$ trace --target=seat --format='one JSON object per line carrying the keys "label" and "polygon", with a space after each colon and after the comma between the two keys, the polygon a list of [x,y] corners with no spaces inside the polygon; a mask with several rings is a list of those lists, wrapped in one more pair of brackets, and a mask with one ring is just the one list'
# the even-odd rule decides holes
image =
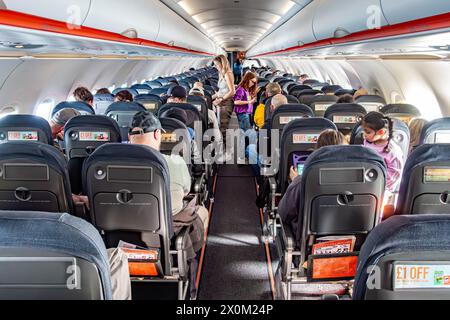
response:
{"label": "seat", "polygon": [[156,95],[160,97],[167,95],[168,90],[167,88],[157,87],[159,88],[155,88],[151,90],[149,94]]}
{"label": "seat", "polygon": [[102,240],[97,230],[87,222],[66,213],[59,213],[12,211],[0,211],[0,245],[2,249],[0,253],[0,299],[5,300],[113,300],[108,256]]}
{"label": "seat", "polygon": [[334,94],[338,97],[342,97],[341,96],[349,94],[349,95],[353,96],[355,92],[355,90],[353,89],[341,89],[337,90]]}
{"label": "seat", "polygon": [[420,111],[414,106],[409,104],[390,104],[381,108],[380,112],[386,115],[387,116],[398,119],[408,124],[412,118],[416,117],[420,117],[421,115]]}
{"label": "seat", "polygon": [[327,85],[323,87],[322,88],[321,90],[326,94],[332,94],[334,95],[336,91],[343,89],[340,85]]}
{"label": "seat", "polygon": [[305,104],[309,106],[311,106],[312,101],[313,101],[315,96],[324,94],[323,93],[323,92],[319,90],[309,89],[305,90],[300,91],[297,95],[296,95],[299,100],[299,101],[301,104]]}
{"label": "seat", "polygon": [[2,169],[2,174],[0,178],[0,210],[29,211],[62,212],[74,213],[68,172],[67,171],[65,158],[61,152],[53,146],[44,144],[39,142],[27,142],[19,141],[0,144],[0,166]]}
{"label": "seat", "polygon": [[86,160],[83,169],[83,184],[88,196],[91,207],[90,211],[92,223],[102,232],[107,248],[116,247],[121,240],[143,247],[150,248],[159,252],[159,258],[151,275],[146,276],[143,282],[137,279],[133,279],[133,284],[149,287],[148,293],[150,297],[161,298],[161,293],[149,288],[163,281],[168,285],[174,285],[174,296],[181,300],[185,298],[188,279],[187,255],[185,246],[188,235],[187,228],[183,229],[175,240],[175,250],[171,250],[171,239],[174,234],[170,196],[169,169],[163,156],[157,151],[147,146],[115,143],[102,145]]}
{"label": "seat", "polygon": [[355,104],[336,104],[328,108],[323,116],[335,123],[339,131],[341,131],[345,135],[349,135],[357,124],[361,122],[367,113],[365,109],[361,105]]}
{"label": "seat", "polygon": [[[409,153],[410,139],[410,134],[409,127],[405,123],[400,120],[396,119],[392,119],[393,123],[393,137],[392,141],[399,146],[403,153],[403,162],[405,163]],[[352,131],[350,140],[350,144],[355,145],[362,145],[364,142],[364,134],[362,126],[359,124],[357,124]]]}
{"label": "seat", "polygon": [[[324,147],[310,155],[304,166],[301,183],[300,208],[298,219],[287,225],[279,217],[277,242],[283,253],[281,271],[283,294],[284,298],[291,299],[292,289],[292,284],[306,284],[310,282],[317,282],[325,284],[341,279],[346,280],[351,279],[354,274],[352,270],[356,271],[355,255],[359,250],[368,234],[380,221],[385,188],[386,166],[384,160],[373,150],[360,146],[330,146]],[[323,237],[344,235],[356,237],[353,253],[338,254],[326,257],[333,257],[332,261],[337,262],[338,258],[342,258],[343,268],[333,269],[334,276],[322,274],[313,265],[324,256],[311,255],[312,245]],[[299,263],[292,264],[297,258]],[[306,261],[308,267],[304,269]],[[343,274],[339,273],[346,270]]]}
{"label": "seat", "polygon": [[386,102],[384,98],[380,96],[376,95],[363,95],[356,98],[355,102],[361,105],[365,108],[367,112],[374,112],[372,111],[380,112],[380,111],[386,104]]}
{"label": "seat", "polygon": [[288,125],[292,121],[299,119],[306,118],[310,118],[314,117],[314,113],[312,112],[311,108],[305,105],[299,104],[287,104],[279,107],[274,111],[271,117],[271,128],[274,129],[280,130],[280,137],[281,133],[287,124]]}
{"label": "seat", "polygon": [[207,128],[208,118],[205,119],[205,115],[200,113],[196,107],[191,104],[185,103],[169,103],[164,105],[159,109],[158,113],[158,117],[161,117],[164,113],[172,108],[177,108],[185,110],[189,110],[193,115],[195,119],[193,123],[189,125],[189,127],[195,130],[197,125],[202,124],[202,128],[201,132],[203,133],[205,132]]}
{"label": "seat", "polygon": [[4,143],[14,141],[38,141],[46,144],[53,145],[53,141],[51,129],[48,122],[44,119],[40,117],[31,115],[9,115],[0,119],[0,143]]}
{"label": "seat", "polygon": [[147,84],[136,84],[130,87],[132,88],[129,89],[136,90],[137,94],[139,95],[148,94],[152,89],[152,87]]}
{"label": "seat", "polygon": [[312,87],[311,87],[307,85],[301,85],[297,83],[294,85],[289,87],[288,91],[289,95],[299,96],[298,95],[299,93],[304,90],[312,90]]}
{"label": "seat", "polygon": [[136,89],[128,88],[119,88],[115,89],[112,93],[113,95],[117,95],[119,92],[124,91],[128,91],[133,97],[133,98],[137,96],[138,95],[139,95],[138,91]]}
{"label": "seat", "polygon": [[183,157],[186,155],[190,162],[191,156],[191,141],[188,129],[185,124],[178,120],[177,119],[160,117],[159,119],[163,128],[167,132],[163,133],[160,151],[164,154],[169,155],[174,151],[174,149],[182,143],[183,147],[181,150],[175,150],[181,152],[175,152]]}
{"label": "seat", "polygon": [[93,107],[95,111],[95,114],[102,115],[104,115],[107,109],[110,105],[114,103],[114,96],[110,94],[98,94],[94,95]]}
{"label": "seat", "polygon": [[450,143],[450,117],[445,117],[438,119],[434,120],[426,124],[422,130],[420,141],[421,144],[437,144]]}
{"label": "seat", "polygon": [[311,100],[311,107],[314,113],[317,117],[323,117],[327,109],[331,106],[337,103],[338,98],[337,96],[329,95],[317,95],[319,96],[314,96]]}
{"label": "seat", "polygon": [[427,144],[418,147],[409,156],[404,168],[396,211],[397,214],[422,214],[445,213],[450,213],[450,144]]}
{"label": "seat", "polygon": [[303,82],[304,85],[310,85],[308,86],[314,85],[318,83],[320,83],[320,81],[315,79],[308,79],[304,81]]}
{"label": "seat", "polygon": [[450,244],[448,234],[450,226],[450,215],[433,215],[415,215],[394,216],[376,227],[369,235],[360,253],[356,278],[354,283],[353,300],[450,300],[450,289],[448,285],[448,271],[450,267]]}
{"label": "seat", "polygon": [[158,109],[163,105],[163,102],[159,96],[151,94],[141,94],[137,96],[136,96],[134,100],[135,102],[140,104],[144,106],[145,108],[153,113],[157,113]]}
{"label": "seat", "polygon": [[206,119],[206,122],[203,123],[206,129],[208,129],[208,118],[209,120],[208,113],[208,106],[206,101],[204,97],[198,96],[188,96],[187,101],[190,104],[197,108],[201,115],[203,120]]}
{"label": "seat", "polygon": [[82,102],[69,102],[65,101],[67,102],[62,102],[58,104],[54,107],[52,111],[51,116],[52,117],[58,112],[63,109],[68,108],[76,109],[77,110],[83,115],[95,114],[93,107],[92,107],[86,103]]}
{"label": "seat", "polygon": [[160,87],[163,85],[160,82],[156,81],[148,81],[144,84],[146,84],[152,88],[153,89],[155,89]]}
{"label": "seat", "polygon": [[91,154],[100,146],[106,143],[122,142],[120,129],[116,121],[106,116],[90,116],[79,116],[71,119],[65,126],[65,139],[66,153],[68,160],[68,169],[70,178],[72,193],[79,194],[83,192],[81,179],[82,167],[85,159]]}
{"label": "seat", "polygon": [[288,103],[291,104],[299,104],[299,101],[297,97],[291,95],[287,95],[286,98],[288,99]]}
{"label": "seat", "polygon": [[145,107],[139,103],[131,102],[116,102],[109,106],[106,112],[106,116],[107,116],[113,119],[118,123],[121,133],[122,141],[128,141],[128,134],[135,114],[142,111],[146,111]]}

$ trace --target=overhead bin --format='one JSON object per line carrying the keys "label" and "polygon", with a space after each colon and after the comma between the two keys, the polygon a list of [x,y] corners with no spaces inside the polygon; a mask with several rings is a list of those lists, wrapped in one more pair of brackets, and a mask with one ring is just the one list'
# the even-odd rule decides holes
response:
{"label": "overhead bin", "polygon": [[388,23],[383,14],[379,0],[320,0],[316,9],[313,25],[313,29],[317,40],[321,40],[331,38],[338,38],[353,33],[369,29],[386,26]]}
{"label": "overhead bin", "polygon": [[394,0],[396,1],[388,0],[381,0],[383,11],[389,24],[395,24],[418,19],[450,12],[450,1],[446,0]]}
{"label": "overhead bin", "polygon": [[263,53],[281,50],[291,47],[300,45],[316,41],[312,28],[314,16],[318,1],[313,1],[309,4],[291,19],[284,24],[278,29],[265,38],[257,45],[248,52],[249,57]]}
{"label": "overhead bin", "polygon": [[157,0],[135,0],[128,2],[121,0],[40,0],[27,1],[5,0],[7,9],[55,20],[73,23],[77,21],[83,26],[139,38],[198,51],[213,53],[221,52],[215,43],[167,7]]}
{"label": "overhead bin", "polygon": [[7,9],[50,19],[75,23],[78,19],[78,23],[82,23],[86,17],[90,6],[91,0],[37,0],[29,1],[7,0],[2,0],[6,6]]}

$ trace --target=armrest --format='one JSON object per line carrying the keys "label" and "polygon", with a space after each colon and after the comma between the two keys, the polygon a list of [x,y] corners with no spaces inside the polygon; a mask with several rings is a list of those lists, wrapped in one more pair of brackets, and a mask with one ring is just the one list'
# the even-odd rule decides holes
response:
{"label": "armrest", "polygon": [[188,227],[184,227],[179,233],[176,238],[175,243],[176,254],[178,270],[179,275],[181,279],[186,280],[188,279],[189,275],[189,270],[186,251],[188,238],[189,236],[189,229]]}
{"label": "armrest", "polygon": [[290,227],[288,225],[284,224],[280,217],[278,215],[277,219],[279,220],[279,225],[281,229],[283,243],[284,243],[286,250],[291,252],[294,251],[295,247],[295,238]]}

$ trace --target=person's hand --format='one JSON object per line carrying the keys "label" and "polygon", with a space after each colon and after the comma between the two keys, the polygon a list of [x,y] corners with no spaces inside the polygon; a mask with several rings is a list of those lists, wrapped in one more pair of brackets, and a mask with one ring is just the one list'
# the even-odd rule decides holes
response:
{"label": "person's hand", "polygon": [[87,196],[78,195],[72,194],[72,199],[75,204],[82,203],[80,204],[84,204],[90,211],[89,201]]}
{"label": "person's hand", "polygon": [[224,98],[216,98],[218,99],[214,100],[213,104],[216,106],[218,106],[222,103],[223,99]]}
{"label": "person's hand", "polygon": [[289,178],[291,182],[295,180],[299,175],[296,169],[292,166],[291,165],[290,170]]}
{"label": "person's hand", "polygon": [[255,97],[251,99],[253,100],[250,101],[251,104],[255,104],[257,102],[257,98]]}

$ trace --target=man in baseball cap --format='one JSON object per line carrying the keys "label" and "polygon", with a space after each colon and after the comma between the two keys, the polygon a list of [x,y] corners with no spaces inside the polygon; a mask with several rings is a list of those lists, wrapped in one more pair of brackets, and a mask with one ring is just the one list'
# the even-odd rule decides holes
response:
{"label": "man in baseball cap", "polygon": [[71,108],[64,108],[56,113],[51,119],[49,122],[52,131],[53,139],[65,140],[64,139],[64,128],[68,121],[75,117],[80,116],[81,114],[78,110]]}

